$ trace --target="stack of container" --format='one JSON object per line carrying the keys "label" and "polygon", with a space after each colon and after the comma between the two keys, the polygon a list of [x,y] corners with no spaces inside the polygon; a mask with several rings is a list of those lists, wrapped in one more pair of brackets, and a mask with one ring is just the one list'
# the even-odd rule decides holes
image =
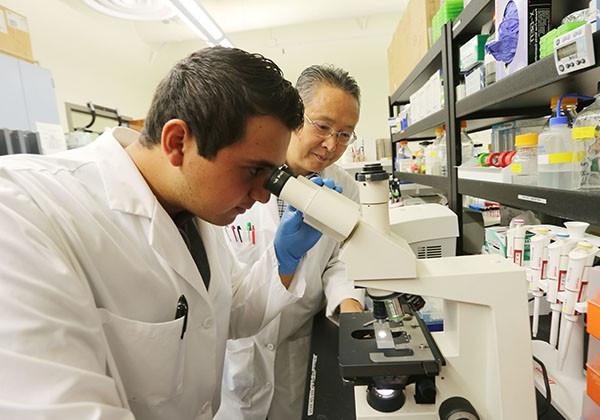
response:
{"label": "stack of container", "polygon": [[595,420],[600,418],[600,281],[595,280],[600,278],[598,274],[598,266],[590,270],[588,290],[587,321],[587,331],[589,335],[588,357],[586,367],[586,375],[587,379],[586,394],[584,398],[582,419],[587,420]]}
{"label": "stack of container", "polygon": [[445,0],[436,14],[433,16],[431,28],[432,28],[432,39],[434,43],[441,35],[441,31],[444,24],[455,19],[459,15],[463,9],[463,0]]}

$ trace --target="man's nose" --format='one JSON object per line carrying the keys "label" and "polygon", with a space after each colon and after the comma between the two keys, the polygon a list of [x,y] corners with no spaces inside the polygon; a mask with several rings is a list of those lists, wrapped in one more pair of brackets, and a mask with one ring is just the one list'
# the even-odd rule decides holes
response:
{"label": "man's nose", "polygon": [[270,193],[264,186],[266,178],[261,177],[256,180],[252,189],[250,193],[250,197],[255,201],[263,203],[267,203],[270,198]]}

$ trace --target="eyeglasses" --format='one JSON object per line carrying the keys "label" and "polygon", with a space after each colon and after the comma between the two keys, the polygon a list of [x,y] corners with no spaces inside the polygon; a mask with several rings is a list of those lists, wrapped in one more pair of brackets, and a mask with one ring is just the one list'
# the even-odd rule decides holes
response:
{"label": "eyeglasses", "polygon": [[336,143],[345,146],[347,146],[353,143],[357,139],[356,132],[336,131],[328,125],[321,122],[316,122],[311,119],[305,114],[304,116],[306,120],[315,130],[318,136],[324,139],[335,135]]}

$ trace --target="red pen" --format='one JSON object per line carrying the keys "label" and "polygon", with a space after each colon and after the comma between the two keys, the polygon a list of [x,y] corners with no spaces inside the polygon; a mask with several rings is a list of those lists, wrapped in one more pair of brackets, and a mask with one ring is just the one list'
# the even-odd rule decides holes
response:
{"label": "red pen", "polygon": [[256,226],[252,225],[251,232],[251,236],[252,244],[254,245],[256,244],[255,231],[255,227]]}

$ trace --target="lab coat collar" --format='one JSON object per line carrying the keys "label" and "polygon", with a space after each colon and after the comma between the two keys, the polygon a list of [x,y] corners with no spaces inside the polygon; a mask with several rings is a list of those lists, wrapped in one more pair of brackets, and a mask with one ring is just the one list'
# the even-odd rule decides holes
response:
{"label": "lab coat collar", "polygon": [[136,166],[127,153],[124,148],[138,139],[140,134],[128,128],[117,127],[106,131],[93,143],[97,151],[97,156],[102,157],[97,162],[102,178],[110,209],[145,217],[151,218],[154,212],[154,207],[160,204]]}
{"label": "lab coat collar", "polygon": [[136,166],[127,153],[124,148],[139,138],[139,133],[125,127],[118,127],[107,131],[94,142],[95,151],[94,156],[102,156],[97,161],[98,167],[101,173],[110,208],[114,210],[148,218],[150,222],[148,237],[149,243],[157,253],[161,255],[175,272],[187,281],[195,290],[206,298],[208,294],[201,277],[191,256],[173,220],[160,204]]}

